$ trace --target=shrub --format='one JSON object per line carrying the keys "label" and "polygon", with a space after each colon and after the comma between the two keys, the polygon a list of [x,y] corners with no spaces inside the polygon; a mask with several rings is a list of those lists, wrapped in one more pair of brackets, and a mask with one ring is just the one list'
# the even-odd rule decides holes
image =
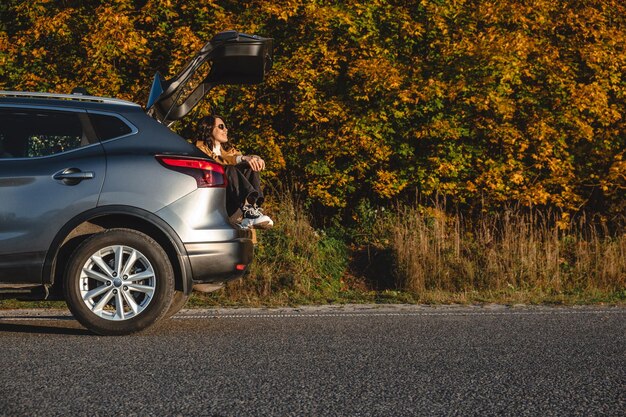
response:
{"label": "shrub", "polygon": [[340,288],[340,279],[347,266],[347,251],[345,243],[313,228],[306,213],[301,204],[292,193],[283,191],[276,194],[267,210],[268,214],[273,218],[275,225],[271,230],[257,232],[258,243],[255,250],[255,259],[248,273],[242,280],[227,284],[225,290],[212,296],[218,298],[221,302],[234,303],[244,302],[251,303],[282,303],[331,300],[336,298]]}

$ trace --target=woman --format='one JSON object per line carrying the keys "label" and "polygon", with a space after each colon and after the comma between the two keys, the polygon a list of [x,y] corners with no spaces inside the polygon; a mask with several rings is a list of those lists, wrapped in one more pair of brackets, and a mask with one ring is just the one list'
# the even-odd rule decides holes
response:
{"label": "woman", "polygon": [[241,227],[246,228],[256,228],[265,229],[273,226],[273,220],[268,216],[263,214],[260,207],[264,199],[260,183],[260,173],[265,167],[265,161],[256,155],[243,155],[228,142],[228,130],[222,118],[216,115],[205,116],[200,122],[201,137],[195,144],[201,151],[225,167],[225,172],[228,180],[227,193],[227,212],[230,217],[241,218]]}

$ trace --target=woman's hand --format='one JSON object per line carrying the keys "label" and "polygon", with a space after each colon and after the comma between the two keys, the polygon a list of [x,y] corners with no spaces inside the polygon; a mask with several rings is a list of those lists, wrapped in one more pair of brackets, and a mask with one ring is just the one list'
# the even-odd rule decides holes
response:
{"label": "woman's hand", "polygon": [[253,155],[242,156],[242,160],[248,163],[253,171],[261,171],[265,169],[265,163],[263,159],[258,156],[254,155]]}

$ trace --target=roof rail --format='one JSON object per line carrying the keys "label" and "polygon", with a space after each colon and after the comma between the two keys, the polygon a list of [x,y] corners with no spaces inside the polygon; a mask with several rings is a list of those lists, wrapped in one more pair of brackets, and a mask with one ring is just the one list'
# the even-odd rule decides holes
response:
{"label": "roof rail", "polygon": [[31,92],[9,91],[0,91],[0,97],[28,98],[47,99],[52,99],[73,101],[102,103],[122,105],[133,106],[140,106],[137,104],[129,101],[113,98],[92,96],[79,94],[61,94],[51,93]]}

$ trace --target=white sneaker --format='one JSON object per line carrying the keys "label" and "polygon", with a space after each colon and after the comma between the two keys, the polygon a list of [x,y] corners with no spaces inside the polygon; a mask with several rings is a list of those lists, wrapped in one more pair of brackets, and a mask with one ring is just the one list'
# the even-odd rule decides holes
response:
{"label": "white sneaker", "polygon": [[241,223],[241,228],[268,229],[272,227],[274,223],[270,217],[263,214],[261,209],[255,205],[247,204],[242,208],[243,214],[243,219]]}

